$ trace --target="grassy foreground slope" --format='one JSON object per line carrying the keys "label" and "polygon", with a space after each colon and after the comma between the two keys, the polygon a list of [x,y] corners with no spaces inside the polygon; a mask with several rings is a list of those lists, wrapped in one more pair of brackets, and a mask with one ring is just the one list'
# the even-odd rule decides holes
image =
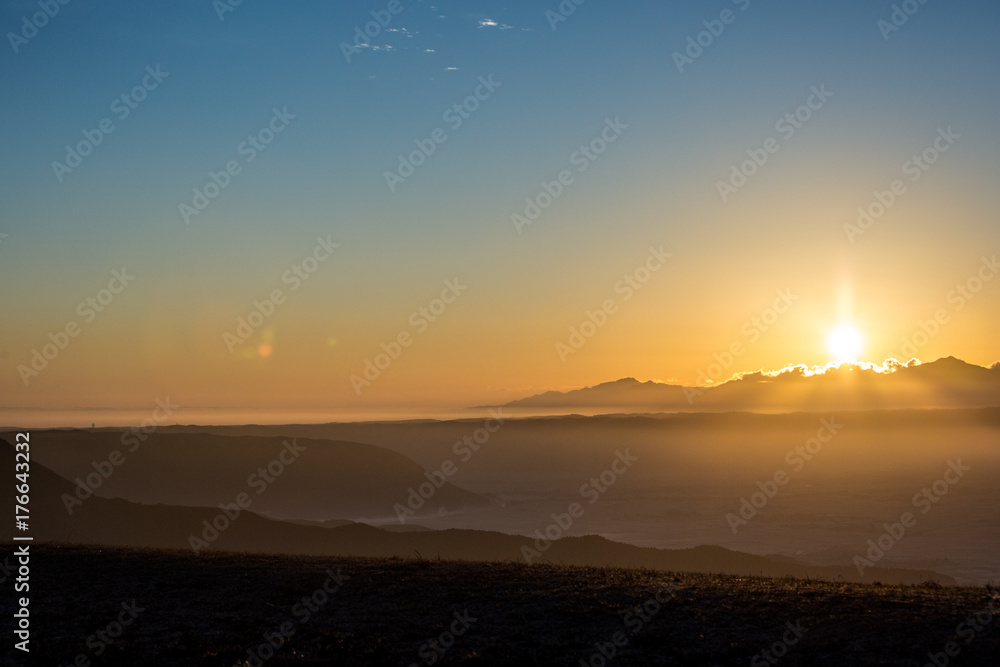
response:
{"label": "grassy foreground slope", "polygon": [[[29,660],[6,644],[0,652],[1,664],[53,664],[166,665],[570,665],[603,665],[602,648],[619,665],[926,665],[934,653],[943,659],[949,641],[961,652],[947,664],[994,665],[1000,652],[1000,602],[991,589],[926,586],[896,586],[544,565],[210,553],[197,557],[186,551],[36,545],[32,549],[32,651]],[[12,596],[3,596],[0,611],[8,619],[13,611]],[[114,628],[124,612],[128,624]]]}

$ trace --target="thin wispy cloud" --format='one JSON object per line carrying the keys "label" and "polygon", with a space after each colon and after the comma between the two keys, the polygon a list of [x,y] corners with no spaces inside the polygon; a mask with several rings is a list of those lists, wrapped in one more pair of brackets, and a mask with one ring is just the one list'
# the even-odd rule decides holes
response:
{"label": "thin wispy cloud", "polygon": [[506,24],[498,23],[500,22],[488,18],[478,20],[478,28],[496,27],[502,30],[506,30],[513,29],[513,26]]}

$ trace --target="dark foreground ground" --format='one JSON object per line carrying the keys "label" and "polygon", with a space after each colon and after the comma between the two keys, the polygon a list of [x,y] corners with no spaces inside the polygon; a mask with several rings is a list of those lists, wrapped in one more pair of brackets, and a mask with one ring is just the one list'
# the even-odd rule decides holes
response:
{"label": "dark foreground ground", "polygon": [[[9,630],[0,657],[3,664],[88,665],[452,665],[913,665],[937,665],[1000,665],[1000,600],[993,589],[907,587],[519,564],[228,555],[194,555],[186,552],[33,545],[30,576],[31,654],[15,651]],[[4,574],[1,614],[9,626],[14,612],[11,575]]]}

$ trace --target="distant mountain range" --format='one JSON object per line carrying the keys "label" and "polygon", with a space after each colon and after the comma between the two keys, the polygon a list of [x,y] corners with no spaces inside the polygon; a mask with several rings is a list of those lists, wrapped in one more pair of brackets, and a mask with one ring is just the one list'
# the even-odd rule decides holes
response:
{"label": "distant mountain range", "polygon": [[728,381],[705,387],[693,387],[627,378],[566,392],[550,391],[507,403],[503,407],[512,409],[597,410],[667,412],[690,411],[727,411],[731,410],[767,412],[890,409],[971,408],[1000,406],[1000,363],[987,368],[967,363],[952,356],[928,363],[912,361],[907,364],[890,361],[879,367],[865,363],[845,363],[823,369],[810,369],[804,366],[795,366],[773,372],[757,372],[741,374]]}

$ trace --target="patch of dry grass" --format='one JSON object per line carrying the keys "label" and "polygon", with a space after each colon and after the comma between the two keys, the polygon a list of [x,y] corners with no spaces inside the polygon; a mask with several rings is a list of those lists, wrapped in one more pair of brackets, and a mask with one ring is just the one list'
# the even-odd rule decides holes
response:
{"label": "patch of dry grass", "polygon": [[[783,637],[787,622],[799,622],[807,631],[777,665],[925,665],[928,652],[941,652],[964,618],[984,609],[992,593],[988,589],[873,585],[616,569],[415,560],[206,554],[196,558],[189,552],[38,545],[32,549],[31,611],[34,631],[30,663],[7,645],[1,655],[13,664],[70,664],[81,653],[97,665],[233,665],[245,659],[284,623],[295,629],[266,665],[428,665],[420,656],[433,654],[427,642],[451,631],[456,612],[477,618],[433,664],[515,665],[597,665],[595,644],[626,638],[610,665],[749,665],[753,657]],[[1000,617],[979,631],[968,645],[962,637],[957,665],[995,665],[1000,654]],[[145,610],[97,657],[87,638],[116,618],[123,602],[134,599]],[[302,622],[301,599],[321,589],[330,571],[347,576],[345,583]],[[12,596],[4,596],[3,613],[8,619],[13,610]],[[662,593],[667,586],[676,588],[670,600]],[[665,603],[655,603],[657,591]]]}

